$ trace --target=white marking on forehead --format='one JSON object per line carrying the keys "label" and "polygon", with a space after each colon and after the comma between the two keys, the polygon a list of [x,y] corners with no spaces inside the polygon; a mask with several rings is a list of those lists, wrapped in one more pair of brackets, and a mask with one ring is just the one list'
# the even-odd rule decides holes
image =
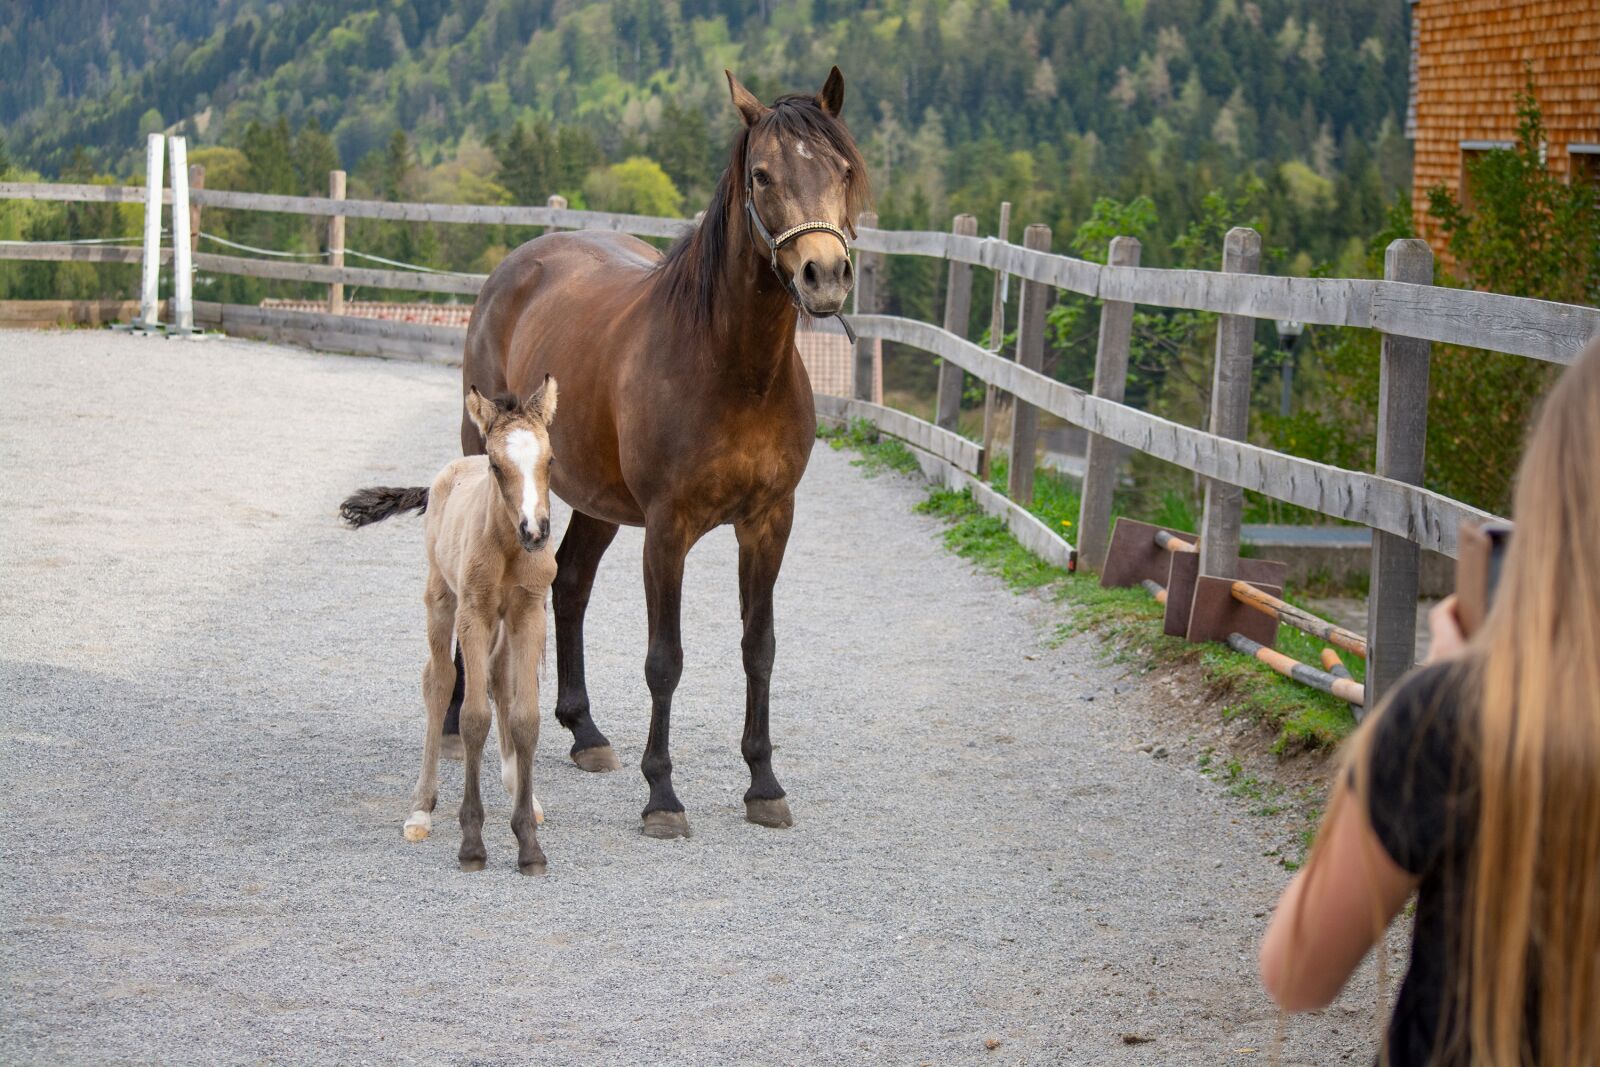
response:
{"label": "white marking on forehead", "polygon": [[797,140],[794,144],[796,152],[803,158],[810,160],[814,158],[808,147],[804,141]]}
{"label": "white marking on forehead", "polygon": [[510,432],[506,437],[505,446],[507,458],[520,470],[523,486],[523,498],[521,502],[521,515],[531,528],[537,529],[538,521],[535,514],[537,495],[534,471],[542,450],[537,436],[531,430],[519,429]]}

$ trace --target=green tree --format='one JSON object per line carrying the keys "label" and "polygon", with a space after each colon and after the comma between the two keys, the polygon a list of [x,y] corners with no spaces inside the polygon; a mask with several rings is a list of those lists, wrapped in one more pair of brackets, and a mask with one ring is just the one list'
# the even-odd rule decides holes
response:
{"label": "green tree", "polygon": [[591,171],[582,186],[585,202],[594,210],[674,217],[681,215],[683,198],[671,179],[657,162],[644,157],[634,157],[620,163]]}
{"label": "green tree", "polygon": [[[1440,186],[1429,191],[1429,210],[1447,239],[1462,284],[1490,291],[1578,304],[1600,304],[1600,206],[1594,186],[1566,183],[1552,174],[1545,159],[1542,115],[1530,74],[1528,87],[1518,98],[1518,136],[1512,148],[1488,152],[1467,167],[1467,203]],[[1559,370],[1538,360],[1436,345],[1431,367],[1427,467],[1430,487],[1504,515],[1509,509],[1513,475],[1529,421]]]}

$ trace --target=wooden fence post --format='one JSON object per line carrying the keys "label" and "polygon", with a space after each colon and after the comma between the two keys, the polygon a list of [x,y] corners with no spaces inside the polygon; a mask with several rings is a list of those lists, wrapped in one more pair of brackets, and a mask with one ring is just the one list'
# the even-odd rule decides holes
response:
{"label": "wooden fence post", "polygon": [[[330,267],[344,267],[346,219],[344,215],[333,215],[328,218],[327,239]],[[345,171],[337,169],[329,172],[329,198],[335,200],[344,200],[346,195],[347,175]],[[329,313],[337,315],[344,315],[345,307],[343,282],[337,282],[329,284]]]}
{"label": "wooden fence post", "polygon": [[[965,338],[970,317],[972,290],[972,274],[970,264],[949,261],[943,325],[945,330]],[[947,360],[943,360],[939,372],[935,424],[942,428],[956,432],[959,422],[960,403],[964,387],[963,369]],[[952,233],[961,236],[975,236],[977,223],[975,215],[959,213],[953,220]]]}
{"label": "wooden fence post", "polygon": [[[1388,689],[1414,665],[1420,558],[1420,546],[1399,536],[1372,530],[1367,638],[1369,651],[1366,680],[1367,708],[1375,707]],[[1430,342],[1384,333],[1381,346],[1376,474],[1404,482],[1421,485],[1423,479],[1429,380]],[[1421,239],[1397,239],[1386,248],[1385,280],[1426,285],[1433,283],[1433,254],[1429,245]]]}
{"label": "wooden fence post", "polygon": [[[198,253],[201,230],[201,205],[191,197],[189,210],[190,220],[191,254]],[[188,170],[188,182],[191,193],[205,188],[205,167],[200,164],[190,164]]]}
{"label": "wooden fence post", "polygon": [[164,135],[152,132],[147,139],[147,162],[143,243],[140,298],[140,319],[135,325],[136,329],[150,331],[160,327],[158,294],[161,253],[161,224],[164,180],[163,169]]}
{"label": "wooden fence post", "polygon": [[[1032,501],[1038,436],[1038,408],[1014,397],[1008,481],[1008,495],[1015,501],[1025,505]],[[1018,328],[1017,361],[1022,366],[1035,371],[1043,371],[1045,318],[1047,306],[1054,296],[1053,288],[1045,283],[1025,281],[1022,287]],[[1031,250],[1049,252],[1052,233],[1049,226],[1037,223],[1026,226],[1023,246]]]}
{"label": "wooden fence post", "polygon": [[[1080,565],[1097,572],[1102,569],[1109,545],[1109,528],[1113,495],[1124,448],[1115,442],[1091,433],[1087,441],[1086,468],[1080,501],[1080,514],[1076,536]],[[1093,395],[1120,403],[1124,401],[1134,305],[1128,302],[1107,300],[1102,303],[1093,387]],[[1109,266],[1139,266],[1142,244],[1134,237],[1119,236],[1111,239],[1107,262]]]}
{"label": "wooden fence post", "polygon": [[[1210,433],[1235,440],[1245,440],[1252,381],[1255,320],[1249,316],[1224,315],[1219,316],[1211,400]],[[1230,578],[1237,576],[1243,489],[1215,480],[1207,480],[1201,531],[1199,571],[1202,575]],[[1261,239],[1255,230],[1237,226],[1226,234],[1222,270],[1231,273],[1257,273],[1260,265]]]}
{"label": "wooden fence post", "polygon": [[[856,314],[872,314],[878,310],[877,284],[882,255],[859,250],[854,287],[854,300],[853,309]],[[872,402],[874,398],[874,339],[860,336],[855,343],[854,356],[854,399]],[[878,218],[875,212],[863,212],[857,221],[860,228],[877,228]]]}
{"label": "wooden fence post", "polygon": [[[986,384],[983,414],[982,451],[980,455],[980,478],[988,479],[995,443],[997,409],[999,402],[997,391],[992,384]],[[1003,271],[996,271],[994,281],[990,330],[990,351],[998,355],[1003,351],[1004,318],[1007,284],[1007,277]],[[1009,241],[1010,202],[1001,202],[996,239],[1002,242]]]}

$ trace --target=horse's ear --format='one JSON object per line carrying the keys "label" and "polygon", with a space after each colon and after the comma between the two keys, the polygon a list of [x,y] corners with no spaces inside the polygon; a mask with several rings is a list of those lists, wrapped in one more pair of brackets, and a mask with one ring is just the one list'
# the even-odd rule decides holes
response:
{"label": "horse's ear", "polygon": [[733,104],[739,111],[746,126],[752,126],[764,116],[769,109],[744,87],[730,71],[725,69]]}
{"label": "horse's ear", "polygon": [[844,100],[844,78],[839,68],[835,65],[831,70],[822,88],[816,96],[816,102],[823,111],[834,117],[839,117]]}
{"label": "horse's ear", "polygon": [[499,411],[495,403],[481,394],[473,385],[469,390],[465,403],[468,414],[479,431],[485,442],[487,442],[489,429]]}
{"label": "horse's ear", "polygon": [[553,376],[547,374],[540,386],[527,400],[524,406],[524,411],[548,427],[551,423],[556,413],[558,398],[558,385]]}

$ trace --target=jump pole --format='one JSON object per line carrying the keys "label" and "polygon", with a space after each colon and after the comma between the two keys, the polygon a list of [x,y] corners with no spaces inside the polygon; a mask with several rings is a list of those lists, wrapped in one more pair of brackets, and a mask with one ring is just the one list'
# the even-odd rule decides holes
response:
{"label": "jump pole", "polygon": [[1367,643],[1364,636],[1329,622],[1293,606],[1245,581],[1233,581],[1230,592],[1235,600],[1260,612],[1328,642],[1332,645],[1365,659],[1367,655]]}
{"label": "jump pole", "polygon": [[1264,663],[1279,674],[1327,693],[1356,706],[1364,706],[1364,687],[1348,678],[1342,678],[1328,672],[1311,667],[1238,633],[1231,633],[1228,638],[1229,646]]}
{"label": "jump pole", "polygon": [[[1336,650],[1332,648],[1324,648],[1320,656],[1323,668],[1327,672],[1337,678],[1354,680],[1351,673],[1341,660]],[[1361,705],[1350,703],[1349,708],[1358,723],[1362,721],[1366,709]]]}

